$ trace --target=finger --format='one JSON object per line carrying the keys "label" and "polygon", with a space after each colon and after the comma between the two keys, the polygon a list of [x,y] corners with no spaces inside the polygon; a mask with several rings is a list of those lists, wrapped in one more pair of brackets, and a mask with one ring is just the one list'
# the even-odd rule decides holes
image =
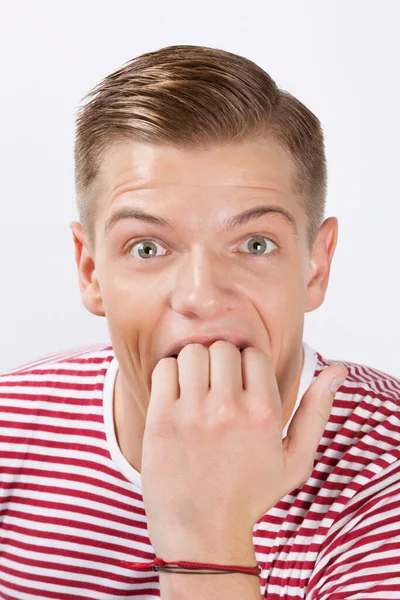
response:
{"label": "finger", "polygon": [[228,401],[230,400],[234,401],[242,397],[243,390],[242,375],[242,363],[241,354],[238,348],[230,342],[222,340],[218,340],[211,345],[208,350],[210,357],[210,393],[214,394],[224,400]]}
{"label": "finger", "polygon": [[329,420],[335,393],[330,391],[330,384],[335,377],[343,375],[343,382],[349,373],[343,366],[334,365],[323,370],[304,395],[289,427],[287,436],[283,443],[285,458],[285,471],[290,479],[293,478],[295,487],[306,480],[311,474],[314,463],[315,455],[323,433]]}
{"label": "finger", "polygon": [[178,378],[178,367],[177,360],[171,357],[167,357],[160,360],[156,365],[152,373],[151,380],[151,390],[149,403],[146,418],[146,428],[158,424],[163,423],[167,425],[172,417],[172,409],[179,397],[180,393]]}
{"label": "finger", "polygon": [[272,422],[277,422],[281,424],[279,431],[281,436],[282,426],[282,405],[278,386],[272,362],[266,353],[259,348],[251,347],[247,347],[242,353],[243,376],[245,389],[247,392],[247,404],[249,411],[253,412],[261,418],[264,416]]}
{"label": "finger", "polygon": [[208,348],[198,343],[186,345],[179,353],[177,361],[180,392],[179,403],[188,403],[195,408],[200,407],[204,402],[205,398],[209,392],[209,364],[210,360],[209,355]]}

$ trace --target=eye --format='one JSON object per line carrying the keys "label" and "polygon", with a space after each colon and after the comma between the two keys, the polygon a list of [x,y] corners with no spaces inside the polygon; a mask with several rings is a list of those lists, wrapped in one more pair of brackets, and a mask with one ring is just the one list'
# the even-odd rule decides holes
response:
{"label": "eye", "polygon": [[157,246],[162,247],[162,246],[153,240],[149,239],[146,240],[141,240],[132,244],[128,248],[128,253],[132,253],[132,250],[136,246],[138,246],[138,257],[136,254],[132,254],[135,259],[147,259],[151,258],[156,255],[157,251]]}
{"label": "eye", "polygon": [[[157,247],[164,248],[161,244],[157,243],[154,239],[143,239],[130,244],[126,252],[130,254],[135,258],[139,260],[146,260],[157,256]],[[277,246],[273,241],[265,236],[259,235],[249,237],[247,240],[252,240],[250,246],[250,253],[256,256],[263,256],[273,251]],[[137,246],[137,253],[132,251]],[[270,246],[270,251],[266,253],[266,251]]]}
{"label": "eye", "polygon": [[[250,247],[250,253],[256,256],[263,256],[266,250],[270,247],[270,252],[266,253],[268,254],[276,248],[278,247],[273,241],[266,237],[261,235],[255,235],[257,236],[252,236],[247,239],[245,243],[249,240],[252,240],[250,244],[247,244],[248,247]],[[273,246],[271,249],[271,245]]]}

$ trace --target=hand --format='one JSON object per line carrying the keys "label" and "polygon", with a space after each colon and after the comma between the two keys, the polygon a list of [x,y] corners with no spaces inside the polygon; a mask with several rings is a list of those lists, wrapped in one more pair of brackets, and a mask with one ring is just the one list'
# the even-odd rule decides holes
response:
{"label": "hand", "polygon": [[164,358],[158,362],[152,374],[152,385],[142,449],[142,489],[150,539],[157,556],[169,560],[241,560],[246,556],[254,563],[252,529],[259,519],[285,495],[306,481],[312,473],[315,453],[329,417],[334,395],[329,389],[330,382],[337,375],[347,376],[348,372],[342,365],[333,365],[325,369],[305,393],[289,428],[287,437],[282,441],[282,404],[271,360],[262,350],[250,346],[241,353],[232,343],[219,340],[208,348],[199,344],[189,344],[182,349],[178,358]]}

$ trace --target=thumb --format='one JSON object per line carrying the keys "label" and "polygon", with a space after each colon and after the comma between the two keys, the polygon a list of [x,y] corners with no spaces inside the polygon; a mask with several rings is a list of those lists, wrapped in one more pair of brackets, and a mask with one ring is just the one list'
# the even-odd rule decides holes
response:
{"label": "thumb", "polygon": [[283,442],[285,469],[288,479],[294,482],[294,488],[306,481],[311,474],[313,469],[315,456],[320,441],[329,419],[334,398],[337,391],[343,384],[349,373],[347,369],[340,365],[333,365],[323,370],[305,393],[289,427],[287,435]]}

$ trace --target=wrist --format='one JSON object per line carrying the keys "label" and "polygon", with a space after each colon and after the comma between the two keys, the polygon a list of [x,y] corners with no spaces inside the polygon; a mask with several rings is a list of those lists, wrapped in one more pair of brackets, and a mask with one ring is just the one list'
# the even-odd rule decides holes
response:
{"label": "wrist", "polygon": [[223,565],[236,565],[252,567],[257,565],[252,535],[245,540],[237,541],[221,536],[221,540],[201,540],[197,538],[187,539],[187,536],[177,542],[177,538],[171,535],[168,539],[174,540],[173,544],[163,544],[159,547],[153,546],[156,556],[162,559],[166,562],[171,562],[186,561],[190,562]]}
{"label": "wrist", "polygon": [[259,565],[253,566],[209,563],[201,563],[189,561],[166,562],[162,559],[157,557],[153,562],[154,564],[153,568],[158,571],[177,572],[186,573],[196,571],[197,573],[216,574],[224,573],[228,574],[236,572],[240,572],[258,576],[260,573],[260,569]]}

